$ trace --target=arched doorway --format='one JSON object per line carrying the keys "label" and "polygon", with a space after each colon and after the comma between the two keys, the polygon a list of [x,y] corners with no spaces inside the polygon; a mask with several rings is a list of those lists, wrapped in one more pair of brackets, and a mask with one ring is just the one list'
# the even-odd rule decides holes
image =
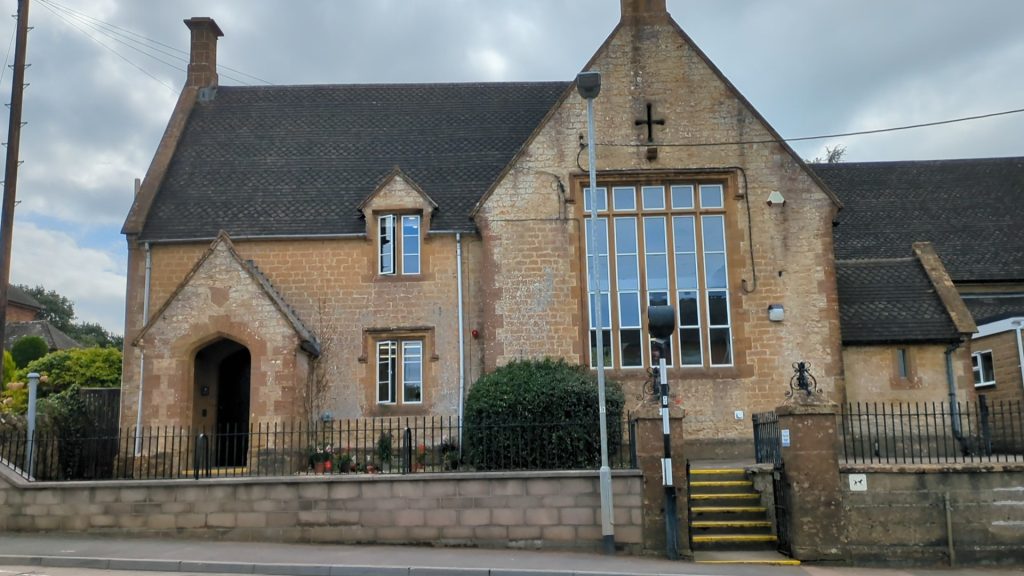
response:
{"label": "arched doorway", "polygon": [[250,404],[251,356],[249,350],[237,342],[222,338],[197,351],[195,361],[195,397],[193,422],[196,428],[214,439],[211,445],[211,463],[215,466],[244,466],[247,459]]}

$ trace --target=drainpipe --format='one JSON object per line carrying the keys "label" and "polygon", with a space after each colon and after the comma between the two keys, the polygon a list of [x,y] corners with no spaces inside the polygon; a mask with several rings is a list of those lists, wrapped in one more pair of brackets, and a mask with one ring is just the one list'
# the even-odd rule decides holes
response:
{"label": "drainpipe", "polygon": [[463,297],[462,260],[462,252],[461,233],[456,233],[457,257],[457,296],[458,302],[457,306],[458,314],[459,371],[459,398],[458,411],[459,433],[459,446],[461,451],[462,441],[462,427],[465,389],[465,368],[464,345]]}
{"label": "drainpipe", "polygon": [[1018,352],[1019,370],[1020,368],[1022,385],[1024,387],[1024,343],[1022,343],[1022,325],[1024,321],[1018,320],[1014,322],[1017,325],[1016,330],[1016,337]]}
{"label": "drainpipe", "polygon": [[[142,426],[144,370],[145,360],[145,347],[143,347],[140,353],[139,374],[139,388],[136,425],[135,440],[135,456],[141,455],[142,449],[142,436],[141,432]],[[142,326],[144,327],[148,321],[148,311],[150,296],[151,273],[152,269],[152,261],[150,244],[148,241],[145,245],[145,251],[146,255],[145,266],[144,297],[142,318],[143,318]]]}
{"label": "drainpipe", "polygon": [[959,407],[957,401],[956,385],[953,373],[953,367],[952,354],[956,350],[964,343],[962,339],[949,345],[945,351],[946,370],[948,389],[952,431],[956,439],[962,442],[963,439],[961,430],[959,414]]}

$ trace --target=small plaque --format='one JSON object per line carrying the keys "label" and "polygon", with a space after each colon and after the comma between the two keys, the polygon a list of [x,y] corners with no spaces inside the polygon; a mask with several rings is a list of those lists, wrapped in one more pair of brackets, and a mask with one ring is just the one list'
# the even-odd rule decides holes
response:
{"label": "small plaque", "polygon": [[780,437],[782,447],[790,447],[791,443],[790,438],[790,429],[782,429]]}
{"label": "small plaque", "polygon": [[849,474],[849,481],[850,491],[861,492],[867,491],[867,481],[866,474]]}

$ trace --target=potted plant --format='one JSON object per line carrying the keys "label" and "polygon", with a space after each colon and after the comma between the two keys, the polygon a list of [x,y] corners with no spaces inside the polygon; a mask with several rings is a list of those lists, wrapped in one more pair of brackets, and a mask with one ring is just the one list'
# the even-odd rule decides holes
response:
{"label": "potted plant", "polygon": [[308,448],[308,457],[310,465],[314,472],[318,474],[322,474],[329,470],[330,463],[333,453],[333,449],[331,445],[315,445]]}
{"label": "potted plant", "polygon": [[417,446],[413,466],[413,471],[416,472],[424,470],[427,456],[427,447],[422,443]]}
{"label": "potted plant", "polygon": [[442,458],[442,462],[444,470],[454,470],[458,469],[460,456],[457,442],[453,439],[444,437],[438,448]]}
{"label": "potted plant", "polygon": [[339,452],[336,456],[336,469],[338,473],[347,473],[352,471],[353,463],[353,459],[351,455],[347,452]]}
{"label": "potted plant", "polygon": [[390,432],[382,432],[379,437],[376,446],[376,456],[382,470],[390,467],[390,465],[393,459],[393,439]]}

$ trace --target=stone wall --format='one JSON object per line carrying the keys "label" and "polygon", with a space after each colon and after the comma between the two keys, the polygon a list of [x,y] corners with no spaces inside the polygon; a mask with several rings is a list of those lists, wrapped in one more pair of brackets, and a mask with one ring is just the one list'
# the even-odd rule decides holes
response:
{"label": "stone wall", "polygon": [[[406,476],[358,475],[128,482],[27,483],[0,467],[0,532],[80,532],[139,536],[209,538],[295,542],[419,544],[462,546],[599,549],[601,544],[599,481],[596,472],[415,474]],[[633,552],[641,551],[643,518],[641,490],[642,478],[639,472],[614,472],[613,484],[616,543]]]}
{"label": "stone wall", "polygon": [[[459,361],[456,244],[454,234],[433,235],[428,233],[421,247],[423,274],[414,280],[383,278],[375,274],[376,241],[365,238],[318,240],[239,241],[233,244],[242,259],[251,259],[323,345],[324,372],[330,385],[316,412],[329,411],[337,418],[372,416],[402,416],[458,413]],[[388,336],[387,329],[412,331],[424,339],[424,403],[417,405],[380,405],[375,398],[375,352],[373,339]],[[152,276],[149,310],[151,317],[164,304],[210,245],[205,243],[152,246]],[[478,291],[474,287],[478,271],[480,241],[473,236],[463,236],[464,311],[467,385],[482,373],[479,342],[471,338],[471,330],[480,326]],[[130,345],[142,325],[142,291],[131,289],[127,297],[126,346],[123,373],[122,424],[134,426],[137,400],[139,348]],[[159,364],[152,359],[157,348],[150,346],[146,360],[146,389],[148,395],[154,379],[181,378],[186,389],[192,377],[194,352],[185,351]],[[251,325],[251,330],[262,336],[274,314],[265,319],[251,314],[243,307],[227,306],[220,313],[228,319]],[[191,339],[202,342],[219,333],[208,334],[201,316],[183,318],[179,330],[188,332]],[[144,255],[136,247],[131,250],[129,269],[133,285],[144,285]],[[258,411],[254,404],[252,421],[267,419],[274,411]],[[266,367],[253,359],[253,383]],[[189,415],[181,414],[183,425],[191,421]],[[183,396],[178,400],[191,404],[191,398]],[[289,417],[301,417],[298,407]],[[304,382],[297,370],[294,378]],[[278,354],[267,361],[284,358]],[[253,386],[254,399],[260,392]]]}
{"label": "stone wall", "polygon": [[1019,402],[1024,401],[1024,389],[1016,331],[1013,330],[971,340],[970,347],[972,352],[992,351],[995,385],[977,388],[977,393],[986,395],[990,401],[998,401]]}
{"label": "stone wall", "polygon": [[[989,464],[873,466],[844,466],[841,470],[841,484],[846,535],[845,540],[848,560],[864,564],[896,563],[945,564],[949,561],[947,538],[951,531],[955,560],[959,563],[983,563],[1018,564],[1024,561],[1024,463],[1008,464]],[[851,491],[850,478],[854,474],[865,474],[866,491]],[[946,494],[950,503],[950,529],[947,529],[945,502]]]}
{"label": "stone wall", "polygon": [[[671,22],[658,20],[617,28],[585,68],[602,73],[602,92],[594,102],[599,186],[672,180],[724,183],[730,311],[735,356],[731,366],[669,369],[674,392],[688,413],[684,424],[693,457],[739,457],[751,454],[749,417],[735,418],[737,409],[747,414],[773,408],[781,399],[795,360],[809,360],[822,388],[840,400],[844,399],[832,242],[833,201],[783,144],[688,146],[682,144],[772,140],[772,129]],[[489,369],[523,357],[550,355],[584,363],[589,359],[584,248],[581,236],[586,175],[586,104],[573,90],[558,104],[474,215],[482,235],[485,273],[481,280],[486,343],[485,364]],[[628,410],[640,409],[645,369],[611,369],[608,376],[627,383]],[[654,127],[654,144],[646,145],[646,128],[634,122],[645,117],[648,107],[666,123]],[[766,315],[769,304],[785,305],[785,321],[771,322]],[[768,206],[766,199],[774,189],[785,194],[785,205]]]}
{"label": "stone wall", "polygon": [[[914,345],[844,346],[842,351],[847,389],[847,402],[949,402],[945,354],[946,344],[921,344]],[[960,401],[974,401],[974,389],[970,361],[970,354],[966,347],[960,347],[953,354],[953,373]],[[900,378],[898,373],[896,351],[900,348],[906,350],[908,362],[908,378]]]}

